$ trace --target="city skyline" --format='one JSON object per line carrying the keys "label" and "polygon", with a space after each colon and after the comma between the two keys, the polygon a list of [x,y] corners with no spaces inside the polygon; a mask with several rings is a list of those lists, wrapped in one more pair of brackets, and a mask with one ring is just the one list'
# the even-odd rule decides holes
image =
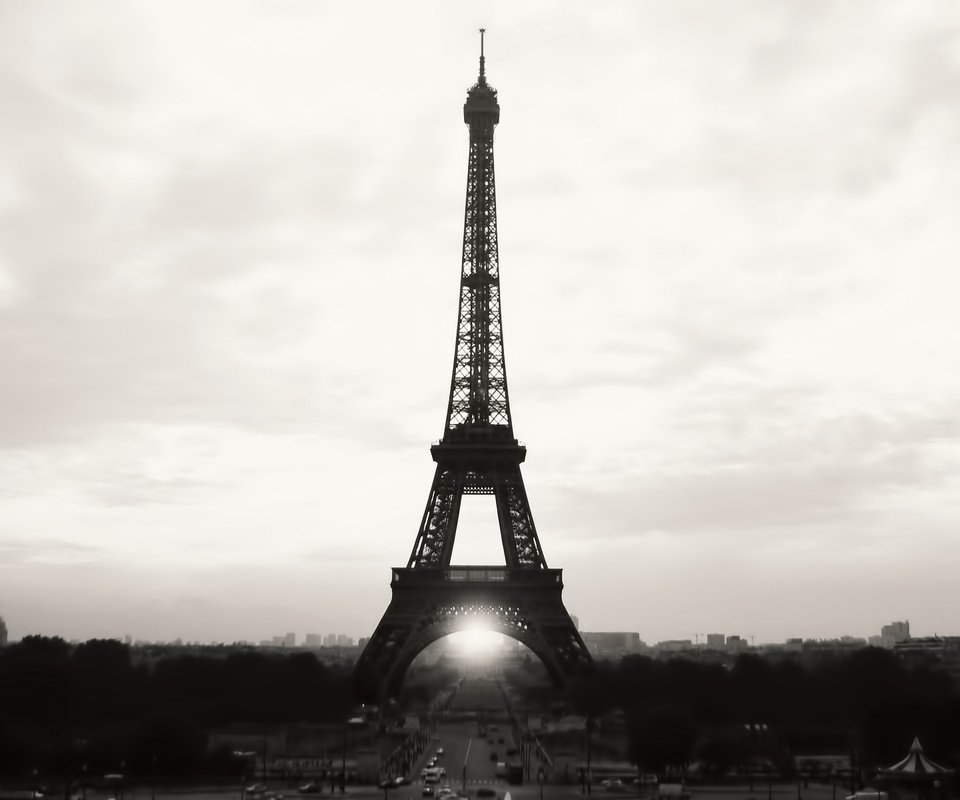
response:
{"label": "city skyline", "polygon": [[[0,34],[0,95],[8,111],[0,151],[7,184],[0,191],[0,351],[7,357],[0,406],[0,610],[12,640],[34,633],[86,639],[130,632],[154,640],[264,640],[283,630],[372,632],[389,598],[390,568],[406,562],[434,468],[427,448],[441,435],[454,341],[467,136],[460,109],[477,70],[477,27],[487,27],[487,73],[502,106],[496,149],[504,334],[516,434],[529,450],[523,476],[549,566],[564,568],[564,602],[586,630],[637,631],[649,642],[726,630],[767,642],[875,631],[892,620],[911,619],[915,636],[955,632],[950,598],[960,557],[957,463],[960,335],[955,322],[960,201],[959,10],[949,3],[794,3],[563,4],[441,3],[276,6],[105,2],[81,11],[67,2],[5,8]],[[465,501],[454,562],[502,563],[491,500]]]}

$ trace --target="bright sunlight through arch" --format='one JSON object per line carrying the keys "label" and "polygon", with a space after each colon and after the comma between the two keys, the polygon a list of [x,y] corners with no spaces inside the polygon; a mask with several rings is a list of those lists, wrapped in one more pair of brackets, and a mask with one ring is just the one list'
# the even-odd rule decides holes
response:
{"label": "bright sunlight through arch", "polygon": [[492,630],[485,622],[479,620],[471,622],[465,629],[450,634],[449,639],[453,647],[464,656],[477,660],[496,657],[503,650],[505,635]]}

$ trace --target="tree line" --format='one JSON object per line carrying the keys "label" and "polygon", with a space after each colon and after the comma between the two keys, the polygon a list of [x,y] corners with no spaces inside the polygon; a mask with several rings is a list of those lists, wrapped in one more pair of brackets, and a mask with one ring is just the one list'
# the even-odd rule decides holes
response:
{"label": "tree line", "polygon": [[[617,662],[602,662],[559,694],[530,678],[538,671],[535,662],[511,681],[525,697],[527,709],[568,709],[590,715],[597,757],[617,740],[629,759],[651,773],[681,772],[696,761],[704,771],[725,775],[731,770],[788,769],[794,755],[808,753],[847,753],[866,768],[891,764],[904,755],[914,736],[919,736],[932,756],[956,768],[960,752],[960,689],[949,673],[935,667],[907,667],[891,652],[868,648],[853,654],[825,658],[813,664],[743,655],[730,665],[629,656]],[[93,640],[75,646],[56,638],[34,636],[0,649],[0,775],[20,779],[35,770],[44,775],[78,776],[84,766],[90,776],[118,770],[121,763],[129,774],[180,777],[200,773],[228,775],[240,768],[228,752],[207,752],[207,732],[234,723],[254,723],[262,727],[300,723],[343,723],[355,706],[351,666],[322,664],[313,653],[273,653],[208,649],[206,655],[163,653],[151,662],[132,656],[131,648],[115,640]],[[425,705],[452,676],[450,669],[441,665],[406,678],[404,703],[407,708]]]}
{"label": "tree line", "polygon": [[41,775],[56,776],[119,772],[121,763],[130,774],[183,775],[202,772],[228,774],[238,768],[229,752],[207,753],[207,730],[232,723],[343,722],[353,707],[352,675],[349,668],[324,665],[311,653],[277,654],[242,651],[219,656],[181,655],[162,657],[152,664],[134,662],[129,646],[114,640],[93,640],[74,646],[57,637],[29,636],[0,650],[0,775],[19,779],[35,770]]}
{"label": "tree line", "polygon": [[766,769],[789,772],[795,754],[848,754],[856,767],[867,773],[903,758],[915,735],[919,736],[928,753],[954,767],[960,752],[960,691],[955,677],[935,666],[907,666],[890,651],[867,647],[851,654],[822,657],[811,665],[788,659],[775,660],[751,654],[740,655],[733,664],[706,664],[683,659],[659,660],[631,655],[616,663],[602,662],[572,688],[573,706],[615,727],[619,718],[632,761],[652,772],[681,772],[695,760],[703,771],[724,774],[732,770]]}

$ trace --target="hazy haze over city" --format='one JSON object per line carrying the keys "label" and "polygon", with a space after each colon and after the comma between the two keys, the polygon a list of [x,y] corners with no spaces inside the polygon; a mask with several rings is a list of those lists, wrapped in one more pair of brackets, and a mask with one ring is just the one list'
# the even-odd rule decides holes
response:
{"label": "hazy haze over city", "polygon": [[[913,634],[959,633],[955,601],[960,522],[960,269],[960,6],[952,2],[696,2],[430,3],[0,2],[0,354],[0,610],[14,639],[32,633],[193,640],[258,640],[284,631],[371,634],[389,600],[390,567],[407,562],[434,471],[427,447],[442,434],[454,344],[467,148],[461,105],[477,74],[478,26],[487,27],[487,74],[501,101],[496,160],[505,345],[515,432],[529,448],[523,474],[548,564],[564,568],[566,606],[587,630],[635,630],[648,642],[717,630],[767,640],[875,633],[891,619],[910,619]],[[492,498],[466,498],[453,561],[502,564]]]}

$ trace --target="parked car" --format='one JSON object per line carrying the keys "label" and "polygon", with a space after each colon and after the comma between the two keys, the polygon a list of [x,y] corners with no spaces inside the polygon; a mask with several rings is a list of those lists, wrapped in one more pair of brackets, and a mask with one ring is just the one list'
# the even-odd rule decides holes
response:
{"label": "parked car", "polygon": [[434,789],[432,785],[425,785],[422,790],[422,796],[426,797],[430,797],[434,796]]}
{"label": "parked car", "polygon": [[619,778],[610,778],[601,781],[601,786],[608,791],[620,792],[628,790],[628,786]]}
{"label": "parked car", "polygon": [[322,783],[312,781],[298,787],[298,793],[303,794],[311,794],[320,793],[322,790]]}
{"label": "parked car", "polygon": [[245,790],[246,794],[254,795],[258,795],[262,794],[267,791],[267,785],[260,783],[255,783],[251,785],[246,787]]}

